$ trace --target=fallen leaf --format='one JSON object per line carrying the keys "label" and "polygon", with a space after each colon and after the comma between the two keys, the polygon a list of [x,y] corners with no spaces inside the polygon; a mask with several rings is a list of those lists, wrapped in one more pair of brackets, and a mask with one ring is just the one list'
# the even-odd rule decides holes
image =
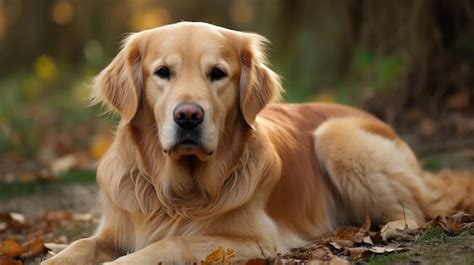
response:
{"label": "fallen leaf", "polygon": [[20,255],[24,252],[24,248],[14,240],[9,238],[10,239],[6,239],[1,243],[0,244],[0,252],[1,252],[6,256],[12,257],[16,257]]}
{"label": "fallen leaf", "polygon": [[356,243],[361,243],[362,241],[365,236],[369,235],[367,231],[363,228],[347,227],[340,227],[336,232],[336,233],[332,238],[331,236],[331,241],[336,242],[340,245],[344,247],[353,247],[355,242]]}
{"label": "fallen leaf", "polygon": [[24,215],[20,213],[10,212],[10,215],[11,219],[15,220],[16,221],[21,224],[25,224],[26,223],[26,219]]}
{"label": "fallen leaf", "polygon": [[474,216],[468,214],[461,211],[450,215],[440,215],[435,218],[427,223],[426,227],[437,228],[441,228],[447,233],[451,235],[458,235],[464,230],[470,227],[474,226]]}
{"label": "fallen leaf", "polygon": [[20,255],[21,260],[26,260],[37,257],[37,256],[41,256],[45,254],[49,251],[49,249],[45,247],[43,240],[37,238],[32,240],[25,242],[22,246],[25,251],[25,252]]}
{"label": "fallen leaf", "polygon": [[338,245],[343,248],[352,247],[354,246],[354,241],[341,239],[335,238],[334,239],[333,237],[332,242],[337,244]]}
{"label": "fallen leaf", "polygon": [[324,246],[317,246],[311,253],[312,258],[319,260],[328,261],[332,259],[333,255],[330,250],[326,247]]}
{"label": "fallen leaf", "polygon": [[63,156],[54,160],[50,162],[49,166],[51,171],[54,175],[57,175],[63,172],[65,172],[76,166],[78,162],[78,160],[75,154],[70,154]]}
{"label": "fallen leaf", "polygon": [[349,253],[350,258],[351,260],[355,260],[359,259],[368,255],[369,251],[367,248],[363,247],[355,247],[351,248],[346,248],[346,249]]}
{"label": "fallen leaf", "polygon": [[385,246],[383,247],[379,246],[375,246],[368,249],[371,252],[376,253],[378,254],[396,252],[409,250],[407,248],[401,247],[396,247],[392,246],[388,245],[390,246]]}
{"label": "fallen leaf", "polygon": [[204,265],[215,264],[231,264],[234,256],[235,256],[235,252],[234,251],[229,249],[225,250],[224,248],[220,247],[207,256],[205,260],[200,263]]}

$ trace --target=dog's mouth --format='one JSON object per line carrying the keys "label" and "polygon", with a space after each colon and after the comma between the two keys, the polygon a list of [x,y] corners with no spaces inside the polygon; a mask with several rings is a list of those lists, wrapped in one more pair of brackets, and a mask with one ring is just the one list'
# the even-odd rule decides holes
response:
{"label": "dog's mouth", "polygon": [[182,139],[173,145],[169,148],[163,150],[163,152],[173,159],[179,160],[185,156],[196,156],[199,160],[204,161],[208,160],[212,156],[214,152],[211,150],[209,150],[204,146],[197,140],[187,138],[189,139]]}

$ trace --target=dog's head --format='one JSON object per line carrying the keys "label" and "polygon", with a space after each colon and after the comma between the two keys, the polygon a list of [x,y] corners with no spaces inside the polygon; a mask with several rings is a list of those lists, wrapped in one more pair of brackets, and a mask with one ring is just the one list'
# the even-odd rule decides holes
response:
{"label": "dog's head", "polygon": [[279,77],[266,66],[264,48],[267,42],[265,38],[257,34],[238,32],[203,23],[182,22],[133,34],[126,39],[122,49],[110,65],[97,76],[93,92],[94,98],[105,102],[114,110],[120,113],[123,123],[131,122],[140,110],[140,104],[147,104],[152,111],[158,129],[157,134],[163,151],[172,159],[178,159],[184,156],[194,155],[202,161],[209,159],[216,151],[227,123],[231,120],[241,120],[250,127],[254,125],[257,114],[270,102],[279,98],[281,91]]}

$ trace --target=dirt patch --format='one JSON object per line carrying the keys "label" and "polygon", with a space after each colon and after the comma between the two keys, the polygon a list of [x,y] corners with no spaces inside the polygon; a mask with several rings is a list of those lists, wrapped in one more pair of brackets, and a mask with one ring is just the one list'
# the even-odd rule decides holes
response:
{"label": "dirt patch", "polygon": [[41,185],[35,186],[35,190],[27,194],[21,194],[2,200],[0,204],[0,212],[17,212],[34,217],[42,215],[50,211],[57,210],[61,210],[78,213],[91,213],[95,216],[99,216],[101,207],[97,184],[91,184],[67,184],[51,183],[53,184]]}

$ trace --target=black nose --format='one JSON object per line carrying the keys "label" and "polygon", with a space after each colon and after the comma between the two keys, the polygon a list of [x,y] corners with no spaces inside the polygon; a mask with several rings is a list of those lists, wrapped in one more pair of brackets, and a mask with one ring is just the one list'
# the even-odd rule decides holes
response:
{"label": "black nose", "polygon": [[202,107],[196,104],[183,103],[176,106],[173,112],[174,120],[181,128],[188,129],[193,129],[197,127],[203,121],[204,117],[204,111]]}

